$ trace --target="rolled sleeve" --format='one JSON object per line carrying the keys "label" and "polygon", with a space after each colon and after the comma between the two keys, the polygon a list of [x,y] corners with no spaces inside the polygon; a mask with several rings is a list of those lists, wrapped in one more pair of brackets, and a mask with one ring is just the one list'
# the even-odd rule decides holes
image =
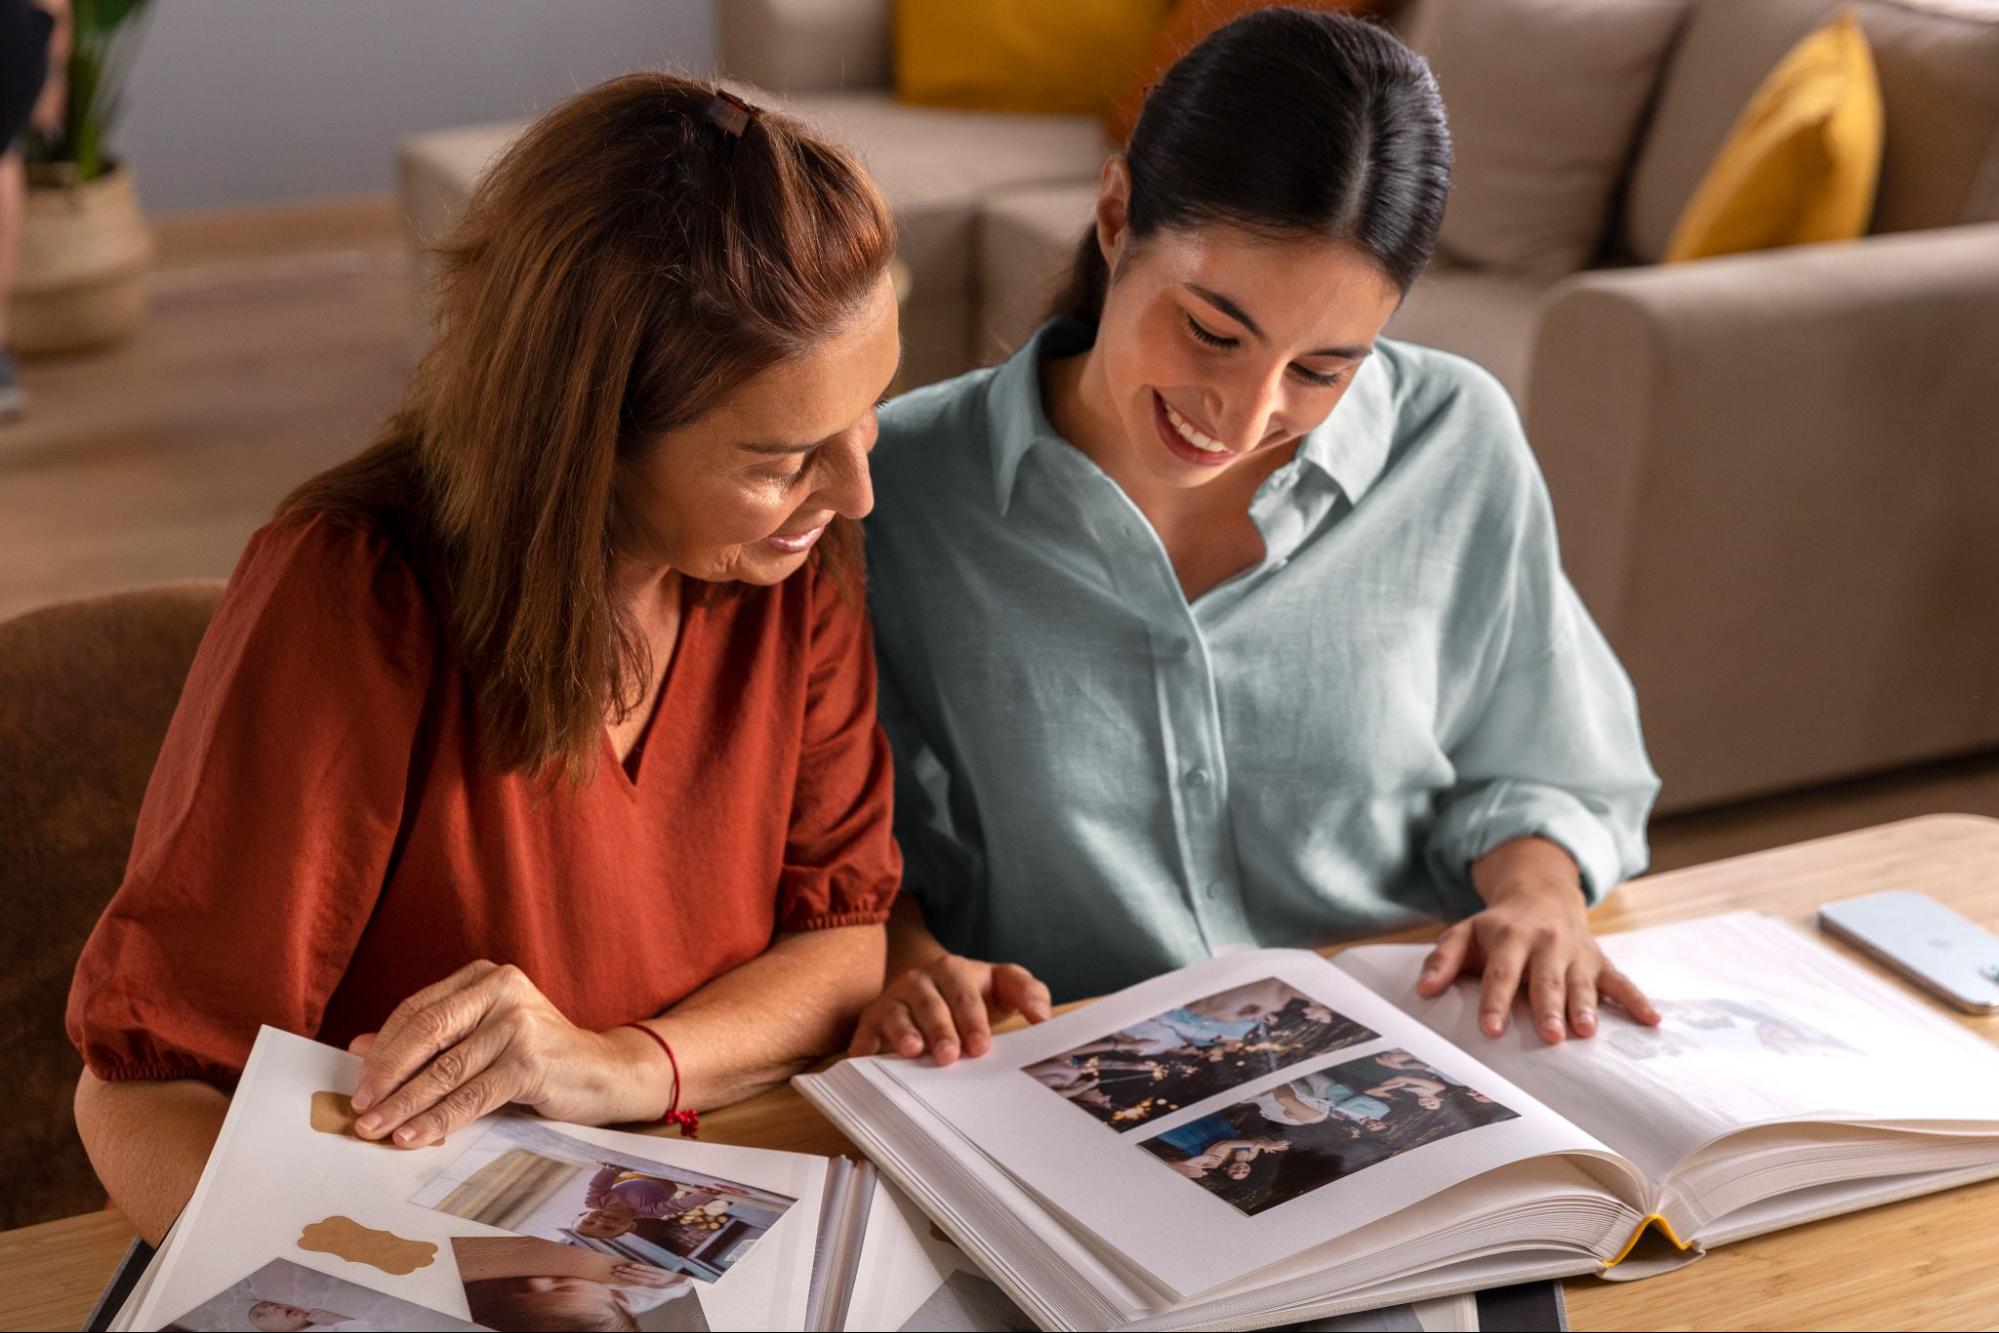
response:
{"label": "rolled sleeve", "polygon": [[1559,567],[1545,497],[1539,490],[1518,567],[1523,585],[1500,636],[1505,649],[1492,685],[1449,751],[1457,782],[1440,800],[1426,846],[1427,861],[1449,907],[1464,915],[1482,905],[1470,882],[1469,865],[1494,847],[1516,837],[1541,836],[1562,846],[1578,864],[1587,901],[1593,906],[1647,865],[1646,821],[1660,786],[1645,753],[1634,691],[1626,674]]}
{"label": "rolled sleeve", "polygon": [[839,577],[816,571],[812,660],[801,749],[779,886],[778,929],[782,934],[881,923],[887,919],[901,878],[901,860],[893,836],[893,780],[888,745],[877,720],[874,652],[866,612],[858,593],[842,586]]}

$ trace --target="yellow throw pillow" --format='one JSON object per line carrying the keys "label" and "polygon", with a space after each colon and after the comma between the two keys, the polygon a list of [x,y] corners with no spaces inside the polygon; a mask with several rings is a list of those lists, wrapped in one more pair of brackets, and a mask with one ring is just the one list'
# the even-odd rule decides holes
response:
{"label": "yellow throw pillow", "polygon": [[1862,28],[1851,8],[1801,41],[1765,80],[1738,120],[1676,224],[1664,258],[1668,263],[1798,244],[1852,239],[1865,235],[1874,205],[1883,138],[1883,108],[1874,65]]}
{"label": "yellow throw pillow", "polygon": [[1170,0],[895,0],[894,19],[896,91],[901,101],[922,105],[999,111],[1104,115],[1131,82],[1167,12]]}

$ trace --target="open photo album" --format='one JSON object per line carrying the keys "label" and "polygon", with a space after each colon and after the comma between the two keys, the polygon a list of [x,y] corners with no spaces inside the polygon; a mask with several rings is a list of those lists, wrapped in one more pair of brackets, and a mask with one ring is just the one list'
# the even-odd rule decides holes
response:
{"label": "open photo album", "polygon": [[1302,950],[1240,952],[1196,964],[996,1040],[989,1055],[946,1067],[888,1056],[846,1061],[794,1083],[1042,1328],[1246,1328],[1282,1325],[1501,1284],[1571,1275],[1646,1276],[1738,1238],[1999,1174],[1999,1050],[1782,921],[1743,912],[1603,937],[1604,951],[1657,1002],[1665,1021],[1651,1029],[1606,1008],[1596,1037],[1548,1045],[1524,1022],[1493,1040],[1477,1029],[1477,988],[1465,983],[1428,1002],[1413,992],[1425,946],[1356,946],[1329,960]]}
{"label": "open photo album", "polygon": [[[361,1064],[349,1054],[265,1027],[260,1034],[203,1177],[170,1234],[99,1328],[304,1330],[309,1329],[1032,1330],[1034,1321],[961,1250],[864,1162],[574,1126],[515,1112],[488,1116],[431,1148],[403,1150],[355,1138],[349,1096]],[[1481,1312],[1503,1295],[1501,1324],[1511,1327],[1523,1305],[1546,1327],[1559,1320],[1558,1296],[1547,1286],[1372,1310],[1337,1328],[1463,1333],[1481,1328]]]}

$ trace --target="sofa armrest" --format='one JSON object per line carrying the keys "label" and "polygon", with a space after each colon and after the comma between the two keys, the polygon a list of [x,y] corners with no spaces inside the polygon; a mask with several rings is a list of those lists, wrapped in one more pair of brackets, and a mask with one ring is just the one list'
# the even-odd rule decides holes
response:
{"label": "sofa armrest", "polygon": [[[1992,387],[1999,362],[1999,225],[1981,224],[1671,265],[1581,273],[1553,288],[1542,313],[1527,398],[1529,436],[1550,480],[1570,574],[1639,682],[1641,700],[1671,728],[1732,729],[1730,772],[1686,754],[1657,754],[1672,805],[1784,786],[1999,742],[1999,618],[1978,610],[1999,582],[1999,402]],[[1675,762],[1700,779],[1673,792]]]}
{"label": "sofa armrest", "polygon": [[714,0],[719,72],[781,95],[887,87],[892,81],[891,0]]}

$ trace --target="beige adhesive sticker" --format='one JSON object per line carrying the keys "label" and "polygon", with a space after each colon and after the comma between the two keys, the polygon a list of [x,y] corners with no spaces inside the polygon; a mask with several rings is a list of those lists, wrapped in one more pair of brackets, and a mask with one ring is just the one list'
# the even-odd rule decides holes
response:
{"label": "beige adhesive sticker", "polygon": [[364,1227],[348,1217],[336,1215],[308,1225],[302,1232],[297,1243],[302,1250],[331,1254],[350,1261],[370,1265],[393,1275],[402,1276],[433,1263],[439,1246],[434,1243],[410,1240],[385,1231]]}
{"label": "beige adhesive sticker", "polygon": [[[317,1132],[339,1136],[353,1137],[364,1143],[376,1146],[395,1147],[389,1138],[373,1139],[360,1138],[356,1130],[357,1116],[347,1095],[332,1091],[319,1091],[311,1095],[310,1127]],[[425,1148],[442,1147],[449,1140],[438,1140]]]}

